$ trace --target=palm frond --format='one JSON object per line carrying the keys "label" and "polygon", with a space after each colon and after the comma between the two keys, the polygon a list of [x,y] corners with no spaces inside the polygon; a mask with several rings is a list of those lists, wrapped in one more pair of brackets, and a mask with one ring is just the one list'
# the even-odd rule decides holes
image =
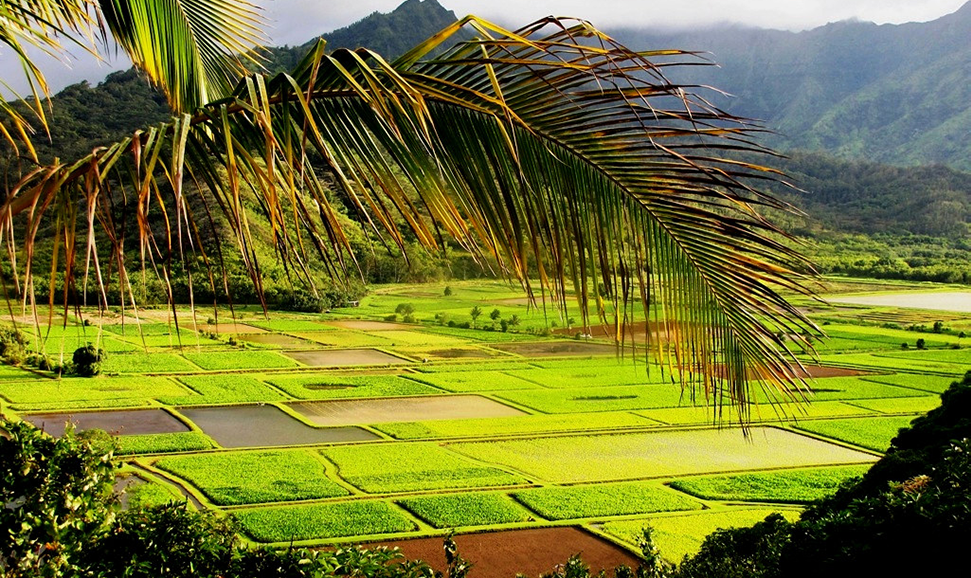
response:
{"label": "palm frond", "polygon": [[[753,383],[790,396],[802,387],[779,335],[816,334],[817,328],[779,292],[810,293],[811,267],[780,240],[786,236],[759,215],[760,208],[788,209],[757,186],[779,174],[749,158],[770,154],[753,140],[760,128],[719,110],[666,78],[665,67],[698,62],[692,54],[673,51],[638,53],[626,49],[585,22],[547,18],[514,33],[469,16],[391,64],[367,50],[325,52],[321,42],[290,75],[246,77],[229,97],[68,165],[48,167],[26,176],[0,209],[12,265],[20,254],[19,280],[25,301],[30,300],[32,250],[41,219],[53,222],[66,257],[52,265],[50,277],[63,276],[67,306],[71,281],[80,275],[73,248],[79,241],[73,223],[87,223],[85,278],[93,274],[103,287],[98,255],[110,255],[120,276],[129,266],[116,213],[104,207],[125,197],[129,213],[136,216],[143,259],[168,281],[175,266],[200,258],[218,267],[197,233],[213,210],[226,218],[253,284],[260,286],[259,260],[252,247],[248,206],[256,205],[269,226],[280,259],[299,273],[313,253],[337,276],[355,271],[350,245],[326,193],[328,178],[376,233],[404,248],[400,219],[428,249],[438,248],[442,231],[476,255],[492,255],[508,275],[564,305],[572,291],[588,324],[588,308],[615,324],[619,341],[634,316],[650,318],[658,332],[647,332],[650,347],[693,396],[703,396],[718,407],[735,407],[739,420],[746,421]],[[433,57],[434,49],[465,24],[480,36]],[[149,215],[161,215],[168,227],[152,230]],[[123,280],[120,298],[133,295]],[[80,202],[87,219],[72,213]]]}
{"label": "palm frond", "polygon": [[262,20],[254,4],[238,0],[99,0],[105,22],[116,40],[126,51],[135,64],[165,91],[174,112],[190,112],[214,99],[227,95],[246,70],[241,59],[256,62],[251,51],[264,40],[261,30]]}

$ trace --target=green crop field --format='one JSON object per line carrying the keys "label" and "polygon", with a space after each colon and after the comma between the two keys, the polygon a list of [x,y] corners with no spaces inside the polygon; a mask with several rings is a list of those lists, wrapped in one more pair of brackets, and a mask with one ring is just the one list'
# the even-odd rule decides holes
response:
{"label": "green crop field", "polygon": [[[823,377],[809,380],[808,402],[765,393],[752,381],[750,428],[744,436],[736,409],[706,407],[704,395],[682,390],[670,368],[649,361],[641,342],[614,355],[608,341],[575,339],[564,327],[575,311],[547,318],[515,289],[494,281],[453,281],[451,296],[443,296],[445,284],[378,286],[355,306],[320,314],[270,312],[267,319],[259,307],[238,306],[235,331],[226,307],[219,312],[220,325],[182,323],[178,332],[163,309],[139,311],[140,324],[72,325],[30,330],[29,341],[56,361],[69,360],[77,347],[92,342],[108,351],[101,377],[55,377],[51,372],[0,365],[0,411],[15,418],[60,425],[69,416],[79,423],[117,433],[116,462],[148,482],[134,482],[125,493],[131,505],[183,500],[182,489],[220,516],[235,517],[243,533],[255,542],[320,547],[340,542],[439,536],[452,527],[461,533],[583,524],[632,546],[644,525],[651,524],[663,556],[673,560],[697,548],[704,535],[720,527],[756,522],[775,510],[793,518],[806,503],[835,490],[843,479],[862,474],[902,426],[939,405],[939,394],[971,366],[971,341],[954,333],[971,329],[971,314],[947,313],[941,333],[902,329],[916,323],[932,328],[935,318],[898,308],[829,308],[802,302],[834,338],[818,345]],[[387,320],[400,303],[413,306],[416,323]],[[521,322],[502,333],[488,316],[495,308],[507,322],[516,314]],[[483,311],[474,328],[462,328],[474,306]],[[236,333],[253,335],[253,342],[232,346],[229,339]],[[180,321],[191,321],[187,308],[179,308]]]}
{"label": "green crop field", "polygon": [[236,511],[233,515],[240,523],[244,531],[255,540],[262,542],[285,542],[351,536],[363,536],[408,531],[415,528],[415,524],[404,513],[384,501],[369,501],[253,509]]}
{"label": "green crop field", "polygon": [[179,380],[199,395],[159,398],[165,403],[176,405],[211,404],[273,401],[283,399],[282,395],[253,377],[245,375],[216,375],[207,375],[185,376]]}
{"label": "green crop field", "polygon": [[885,417],[857,418],[830,420],[820,420],[803,422],[796,426],[802,430],[815,433],[876,451],[882,452],[890,445],[890,441],[896,436],[900,428],[908,426],[914,417],[901,417],[887,416]]}
{"label": "green crop field", "polygon": [[525,490],[513,494],[518,500],[545,518],[551,520],[556,520],[638,514],[673,511],[702,509],[701,503],[653,482],[628,482],[626,483],[602,484],[586,486],[548,487]]}
{"label": "green crop field", "polygon": [[277,374],[261,376],[266,382],[297,398],[304,399],[332,399],[426,395],[442,392],[417,382],[395,375],[356,375],[315,372],[311,374]]}
{"label": "green crop field", "polygon": [[480,526],[530,521],[532,516],[529,511],[504,494],[488,493],[461,493],[419,497],[401,500],[400,504],[417,516],[437,528],[453,528],[469,526]]}
{"label": "green crop field", "polygon": [[233,505],[328,498],[347,495],[349,491],[326,477],[324,463],[306,451],[281,451],[277,452],[241,452],[226,454],[209,454],[163,458],[155,463],[157,467],[185,479],[198,488],[213,502],[220,505]]}
{"label": "green crop field", "polygon": [[270,351],[220,351],[218,352],[187,352],[183,354],[189,361],[202,368],[209,371],[230,370],[288,368],[299,366],[294,360],[280,354]]}
{"label": "green crop field", "polygon": [[119,455],[164,453],[183,452],[209,449],[214,447],[212,440],[204,434],[196,432],[177,432],[167,433],[118,436]]}
{"label": "green crop field", "polygon": [[843,481],[853,477],[860,476],[866,471],[867,466],[847,466],[835,468],[816,468],[787,471],[743,474],[731,476],[721,476],[688,478],[671,482],[673,488],[704,499],[715,500],[754,501],[792,503],[808,503],[835,492]]}
{"label": "green crop field", "polygon": [[325,456],[337,465],[340,477],[364,491],[371,493],[387,493],[436,489],[514,485],[524,483],[525,479],[493,467],[481,465],[454,454],[439,446],[432,444],[416,444],[398,445],[384,444],[332,448],[321,451]]}

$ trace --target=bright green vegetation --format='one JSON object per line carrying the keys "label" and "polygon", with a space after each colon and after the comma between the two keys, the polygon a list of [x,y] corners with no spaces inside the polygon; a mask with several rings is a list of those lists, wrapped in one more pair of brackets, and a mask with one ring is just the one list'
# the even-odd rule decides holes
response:
{"label": "bright green vegetation", "polygon": [[293,360],[280,354],[270,351],[240,351],[203,352],[187,352],[182,354],[191,362],[206,370],[215,371],[250,369],[263,369],[296,367],[300,365]]}
{"label": "bright green vegetation", "polygon": [[103,364],[103,373],[123,373],[134,374],[157,373],[188,372],[199,372],[199,367],[191,363],[181,356],[173,353],[157,353],[129,353],[109,355]]}
{"label": "bright green vegetation", "polygon": [[716,476],[681,479],[671,482],[671,487],[704,499],[715,500],[754,501],[792,503],[808,503],[831,494],[837,490],[841,483],[850,478],[863,475],[869,466],[846,466],[833,468],[816,468],[788,471],[742,474],[731,476]]}
{"label": "bright green vegetation", "polygon": [[[246,321],[246,325],[252,326],[270,331],[286,333],[301,332],[331,331],[336,328],[308,319],[255,319]],[[245,327],[241,327],[240,333],[245,333]]]}
{"label": "bright green vegetation", "polygon": [[363,501],[253,509],[234,512],[244,531],[255,540],[262,542],[284,542],[352,536],[364,536],[408,531],[415,528],[415,523],[399,510],[384,501],[367,500]]}
{"label": "bright green vegetation", "polygon": [[592,367],[567,367],[552,369],[530,369],[507,372],[511,375],[551,388],[603,387],[608,386],[639,385],[654,383],[663,383],[663,378],[660,371],[655,368],[649,375],[644,365],[632,366],[619,366],[612,360],[610,365],[603,365]]}
{"label": "bright green vegetation", "polygon": [[910,416],[898,417],[892,416],[808,421],[799,423],[796,427],[802,430],[822,435],[880,452],[885,451],[889,446],[891,441],[897,434],[900,428],[908,426],[914,418]]}
{"label": "bright green vegetation", "polygon": [[278,374],[263,376],[264,380],[297,398],[306,399],[331,399],[403,396],[437,394],[441,392],[415,381],[395,375],[354,375],[314,372],[299,374]]}
{"label": "bright green vegetation", "polygon": [[327,498],[348,495],[348,490],[326,477],[324,463],[309,453],[300,451],[261,452],[241,452],[164,458],[156,462],[156,466],[185,479],[197,487],[213,502],[220,505],[234,505]]}
{"label": "bright green vegetation", "polygon": [[489,525],[531,521],[531,513],[505,494],[491,493],[463,493],[461,494],[447,494],[398,500],[401,505],[436,528],[451,528]]}
{"label": "bright green vegetation", "polygon": [[[909,389],[866,380],[858,377],[833,377],[817,379],[811,383],[812,393],[807,395],[811,400],[816,401],[851,400],[873,398],[885,398],[919,396],[919,392]],[[760,400],[766,401],[770,398],[760,391],[759,396]]]}
{"label": "bright green vegetation", "polygon": [[532,389],[538,389],[539,385],[500,371],[464,371],[462,372],[447,372],[416,375],[412,378],[444,390],[454,392],[469,392]]}
{"label": "bright green vegetation", "polygon": [[795,466],[841,463],[861,463],[875,460],[872,456],[774,428],[753,428],[748,441],[736,430],[705,430],[557,437],[489,442],[470,442],[449,444],[449,448],[483,461],[505,465],[544,480],[559,483],[590,482],[743,470],[752,470],[766,467]]}
{"label": "bright green vegetation", "polygon": [[930,360],[925,360],[912,355],[901,357],[888,356],[881,353],[874,354],[854,353],[852,354],[839,354],[821,355],[819,360],[823,363],[831,363],[837,365],[844,365],[893,371],[901,370],[919,372],[942,373],[952,375],[956,378],[963,371],[962,366]]}
{"label": "bright green vegetation", "polygon": [[[751,419],[756,422],[792,421],[815,417],[829,417],[859,415],[873,415],[873,411],[847,403],[834,401],[813,401],[809,403],[791,402],[770,406],[763,405],[753,408]],[[663,424],[676,425],[718,425],[719,419],[710,407],[698,406],[654,409],[638,411],[635,413]],[[738,417],[735,411],[725,410],[719,418],[724,422],[738,422]],[[921,399],[919,398],[902,398],[906,399]]]}
{"label": "bright green vegetation", "polygon": [[126,501],[129,508],[139,508],[159,505],[174,501],[178,502],[184,500],[184,497],[177,493],[171,488],[163,484],[150,481],[134,484],[127,487],[124,492]]}
{"label": "bright green vegetation", "polygon": [[367,493],[387,493],[439,489],[514,485],[524,483],[525,479],[496,468],[478,464],[434,444],[398,444],[365,445],[329,448],[320,452],[337,465],[339,476]]}
{"label": "bright green vegetation", "polygon": [[624,515],[701,509],[703,504],[662,486],[655,482],[629,482],[627,483],[603,484],[586,486],[550,487],[531,489],[517,492],[513,495],[521,502],[547,519],[556,520]]}
{"label": "bright green vegetation", "polygon": [[166,397],[160,399],[165,403],[176,405],[258,402],[273,401],[283,399],[283,396],[252,377],[244,375],[222,374],[223,375],[206,375],[186,376],[179,378],[183,383],[199,394],[180,397]]}
{"label": "bright green vegetation", "polygon": [[180,452],[212,449],[214,445],[211,439],[202,433],[194,432],[176,432],[174,433],[149,434],[118,436],[119,447],[118,454],[123,455]]}
{"label": "bright green vegetation", "polygon": [[[74,409],[104,407],[110,406],[115,407],[144,405],[148,399],[156,399],[161,397],[189,395],[189,391],[171,379],[162,377],[128,376],[103,377],[91,378],[32,379],[15,383],[0,383],[0,393],[9,400],[14,408],[26,411],[36,411],[50,409]],[[35,373],[27,374],[36,377]]]}
{"label": "bright green vegetation", "polygon": [[499,392],[497,396],[527,407],[546,413],[574,413],[604,411],[618,411],[644,409],[663,407],[676,407],[684,403],[680,389],[666,385],[639,385],[637,386],[619,386],[595,388],[580,388],[549,390],[532,390]]}
{"label": "bright green vegetation", "polygon": [[881,356],[890,357],[926,362],[937,362],[951,364],[962,367],[966,367],[971,366],[971,349],[946,349],[944,350],[908,351],[884,352],[880,353]]}
{"label": "bright green vegetation", "polygon": [[865,379],[872,381],[938,393],[943,392],[954,380],[953,378],[928,375],[919,375],[900,373],[901,374],[867,376]]}
{"label": "bright green vegetation", "polygon": [[496,418],[483,418],[471,420],[433,420],[418,422],[403,422],[376,424],[376,428],[398,439],[417,439],[445,437],[477,437],[506,434],[524,434],[591,429],[618,429],[630,427],[642,427],[656,425],[656,422],[626,412],[607,412],[603,413],[558,415],[536,415]]}
{"label": "bright green vegetation", "polygon": [[907,413],[922,414],[940,405],[940,400],[939,396],[923,396],[921,397],[898,398],[888,399],[877,399],[857,400],[852,402],[853,404],[882,413]]}
{"label": "bright green vegetation", "polygon": [[206,337],[193,333],[185,333],[181,335],[181,341],[174,335],[146,335],[144,336],[132,335],[126,338],[119,338],[125,342],[136,346],[131,349],[140,351],[146,348],[176,348],[181,347],[187,350],[198,347],[227,346],[224,342]]}
{"label": "bright green vegetation", "polygon": [[45,377],[37,373],[13,366],[5,365],[0,364],[0,383],[12,382],[31,381],[45,379]]}
{"label": "bright green vegetation", "polygon": [[651,527],[654,531],[652,537],[662,556],[670,561],[680,561],[683,557],[697,552],[705,536],[719,529],[748,526],[760,521],[770,514],[778,512],[788,519],[797,520],[799,512],[795,510],[786,510],[735,508],[728,510],[721,510],[672,516],[659,516],[637,520],[609,521],[602,526],[605,531],[635,545],[642,536],[644,527]]}

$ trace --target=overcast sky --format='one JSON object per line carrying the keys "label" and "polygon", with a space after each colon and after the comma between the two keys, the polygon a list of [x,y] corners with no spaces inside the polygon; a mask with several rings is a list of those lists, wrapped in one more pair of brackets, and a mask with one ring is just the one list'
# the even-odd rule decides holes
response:
{"label": "overcast sky", "polygon": [[[511,27],[516,27],[547,15],[582,17],[602,28],[625,26],[693,27],[725,22],[738,22],[760,27],[801,30],[831,22],[853,18],[880,23],[895,23],[932,20],[957,10],[966,0],[692,0],[598,0],[438,0],[458,16],[472,13]],[[269,26],[270,45],[300,44],[320,34],[352,23],[375,11],[389,12],[404,0],[250,0],[263,7]],[[39,59],[53,91],[84,79],[95,84],[111,70],[127,68],[130,64],[125,57],[112,55],[106,64],[100,65],[90,58],[80,58],[73,61],[70,68],[59,62]],[[0,77],[20,91],[24,90],[18,66],[9,49],[0,47]]]}

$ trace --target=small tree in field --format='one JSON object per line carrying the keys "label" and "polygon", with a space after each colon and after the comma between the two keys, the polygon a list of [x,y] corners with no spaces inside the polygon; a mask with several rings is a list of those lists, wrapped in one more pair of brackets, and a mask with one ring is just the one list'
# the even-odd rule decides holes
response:
{"label": "small tree in field", "polygon": [[490,313],[489,317],[493,321],[493,325],[494,324],[500,320],[502,316],[500,310],[498,309],[493,309]]}
{"label": "small tree in field", "polygon": [[470,312],[470,316],[473,324],[473,328],[475,328],[477,319],[481,316],[482,312],[481,308],[478,306],[474,306]]}

